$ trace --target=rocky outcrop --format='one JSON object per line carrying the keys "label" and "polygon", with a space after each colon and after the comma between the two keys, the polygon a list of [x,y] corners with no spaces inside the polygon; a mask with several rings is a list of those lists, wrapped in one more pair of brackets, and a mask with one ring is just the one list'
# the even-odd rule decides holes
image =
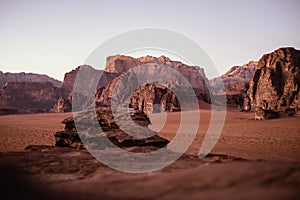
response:
{"label": "rocky outcrop", "polygon": [[293,48],[281,48],[271,53],[266,54],[261,58],[257,66],[257,68],[251,81],[249,90],[248,90],[247,94],[249,98],[249,101],[245,102],[244,108],[247,110],[257,110],[257,108],[261,108],[265,111],[269,111],[278,112],[281,116],[286,114],[290,115],[294,109],[294,112],[300,108],[300,51]]}
{"label": "rocky outcrop", "polygon": [[[123,112],[113,115],[111,110],[108,108],[102,108],[97,110],[97,116],[98,124],[95,126],[100,126],[104,134],[99,134],[99,129],[96,135],[90,132],[86,134],[80,138],[77,132],[74,121],[73,117],[69,117],[61,122],[65,124],[65,128],[64,131],[60,131],[55,134],[56,146],[65,147],[71,147],[77,149],[91,148],[96,149],[104,149],[108,145],[103,143],[106,137],[115,145],[121,148],[142,147],[148,147],[153,150],[157,148],[161,148],[168,144],[169,141],[157,135],[157,133],[147,128],[150,123],[151,123],[148,117],[142,112]],[[81,119],[76,118],[76,120],[83,120],[83,124],[87,124],[91,123],[93,116],[93,112],[86,112],[79,118]],[[138,137],[136,136],[141,133],[147,137]],[[81,140],[83,140],[89,145],[84,146]],[[77,122],[76,125],[81,127],[82,123]],[[96,127],[88,125],[90,130]],[[122,130],[118,127],[121,126]],[[138,151],[135,148],[134,151]]]}
{"label": "rocky outcrop", "polygon": [[52,83],[48,82],[8,82],[0,91],[0,110],[14,110],[18,113],[50,112],[58,99],[58,88],[54,87]]}
{"label": "rocky outcrop", "polygon": [[8,73],[2,73],[4,72],[0,71],[0,89],[8,82],[48,82],[52,83],[54,87],[59,87],[61,86],[61,82],[46,75],[37,74],[31,73],[23,73],[25,72],[17,73],[12,73],[6,72]]}
{"label": "rocky outcrop", "polygon": [[76,130],[76,129],[73,118],[71,117],[70,117],[63,120],[62,123],[65,124],[65,127],[63,131],[60,131],[56,132],[54,136],[56,141],[55,146],[62,147],[71,147],[77,149],[84,149],[84,146]]}

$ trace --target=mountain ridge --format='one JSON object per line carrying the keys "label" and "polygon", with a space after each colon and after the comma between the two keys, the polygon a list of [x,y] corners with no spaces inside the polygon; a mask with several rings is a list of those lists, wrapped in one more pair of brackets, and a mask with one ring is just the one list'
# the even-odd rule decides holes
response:
{"label": "mountain ridge", "polygon": [[[259,61],[252,61],[240,66],[233,66],[226,72],[220,76],[209,80],[206,77],[204,69],[197,66],[190,66],[178,61],[173,61],[165,56],[155,57],[149,55],[137,58],[123,55],[110,56],[106,58],[107,63],[104,70],[98,70],[88,65],[82,65],[66,73],[62,82],[54,79],[46,75],[41,75],[33,73],[4,73],[0,71],[0,103],[0,109],[14,109],[11,103],[9,107],[5,106],[10,98],[18,98],[22,102],[22,97],[26,92],[30,92],[28,85],[33,87],[40,88],[39,92],[50,91],[51,101],[53,104],[52,109],[49,109],[49,103],[46,109],[41,108],[37,109],[43,112],[66,112],[71,111],[73,86],[77,73],[82,66],[94,73],[101,75],[95,95],[96,105],[101,106],[109,106],[111,97],[112,85],[116,83],[122,74],[139,65],[157,66],[162,65],[168,66],[182,74],[189,82],[193,88],[199,100],[209,103],[215,103],[210,101],[210,95],[218,96],[226,94],[228,104],[240,106],[241,110],[255,110],[255,107],[264,107],[257,94],[263,94],[259,91],[261,87],[266,92],[272,93],[273,97],[269,99],[268,106],[275,111],[275,101],[279,100],[295,107],[299,104],[300,94],[298,94],[300,85],[300,74],[298,66],[300,62],[299,50],[292,48],[280,48],[270,53],[264,54]],[[131,105],[136,109],[145,109],[152,110],[156,104],[162,104],[167,111],[179,111],[180,107],[175,96],[167,88],[153,84],[149,84],[141,87],[132,94]],[[20,95],[12,94],[14,85]],[[41,83],[45,83],[50,82],[56,89],[50,89],[49,85]],[[219,86],[223,81],[225,91]],[[260,81],[267,85],[267,88],[257,82]],[[288,98],[293,103],[288,103],[284,98]],[[289,106],[283,106],[282,110],[289,109]],[[21,88],[23,83],[25,92],[17,88]],[[6,91],[5,82],[9,87],[9,91]],[[2,77],[12,77],[10,81]],[[28,103],[29,94],[24,101]],[[27,85],[26,81],[32,83]],[[126,88],[124,84],[121,88]],[[296,94],[290,95],[290,92]],[[21,109],[19,105],[17,109]]]}
{"label": "mountain ridge", "polygon": [[4,72],[0,71],[0,88],[1,88],[8,82],[50,82],[56,87],[60,87],[62,83],[62,82],[49,76],[45,74],[32,73],[18,72],[19,73]]}

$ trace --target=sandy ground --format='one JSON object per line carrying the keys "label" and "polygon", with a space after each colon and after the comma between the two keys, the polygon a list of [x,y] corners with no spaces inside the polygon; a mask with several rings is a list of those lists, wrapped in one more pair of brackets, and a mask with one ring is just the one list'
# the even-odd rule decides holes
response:
{"label": "sandy ground", "polygon": [[[235,111],[227,111],[223,129],[217,143],[211,152],[253,159],[280,160],[300,161],[300,115],[288,118],[260,121],[253,120],[253,113],[243,113]],[[60,123],[64,118],[71,116],[71,113],[64,113],[60,114],[44,114],[22,115],[16,115],[0,116],[0,152],[15,151],[23,151],[27,145],[54,145],[54,136],[55,132],[63,129],[64,125]],[[159,134],[171,140],[177,131],[180,123],[180,113],[168,113],[168,115],[156,114],[152,115],[152,120],[153,124],[152,128],[156,130],[162,128]],[[198,155],[201,144],[209,126],[211,114],[210,110],[201,110],[200,115],[199,129],[191,148],[186,152],[190,154]],[[194,124],[194,111],[191,111],[186,114],[188,123]]]}
{"label": "sandy ground", "polygon": [[71,113],[51,114],[34,114],[14,115],[10,115],[0,116],[0,139],[1,143],[0,148],[0,152],[13,151],[23,151],[27,145],[54,145],[55,142],[54,135],[56,131],[63,130],[64,126],[61,122],[64,118],[72,115]]}
{"label": "sandy ground", "polygon": [[[300,199],[300,114],[287,118],[264,121],[255,121],[253,113],[241,113],[230,109],[226,114],[226,118],[223,129],[217,143],[210,153],[223,154],[244,159],[225,159],[221,162],[217,155],[206,162],[193,159],[181,159],[170,166],[157,172],[138,174],[131,174],[119,172],[100,164],[85,152],[79,152],[72,150],[57,150],[41,152],[24,152],[24,148],[29,145],[55,145],[53,136],[55,132],[63,129],[62,120],[72,113],[56,114],[45,114],[0,116],[0,138],[1,142],[0,151],[0,160],[5,167],[18,166],[34,177],[30,182],[35,182],[41,178],[46,179],[46,185],[42,187],[41,194],[48,196],[54,195],[52,199],[64,196],[64,199],[203,199]],[[170,139],[174,137],[180,123],[180,113],[169,113],[152,115],[153,129],[161,129],[159,134]],[[207,110],[200,110],[199,128],[195,139],[187,153],[191,155],[198,155],[199,149],[209,126],[211,112]],[[187,116],[187,124],[194,124],[195,111],[189,111]],[[24,184],[19,185],[12,181],[13,192],[17,187],[23,188]],[[8,174],[2,168],[0,172]],[[7,182],[4,175],[2,181]],[[11,189],[8,184],[7,192]],[[165,126],[163,126],[164,119],[166,119]],[[44,185],[38,182],[39,186]],[[10,176],[8,182],[12,180]],[[35,198],[40,199],[40,195]],[[12,193],[8,192],[13,197]]]}

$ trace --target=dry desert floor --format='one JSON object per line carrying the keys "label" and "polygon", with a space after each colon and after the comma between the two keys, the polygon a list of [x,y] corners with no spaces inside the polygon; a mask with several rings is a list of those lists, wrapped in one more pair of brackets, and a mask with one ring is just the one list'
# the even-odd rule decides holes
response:
{"label": "dry desert floor", "polygon": [[[279,119],[255,121],[253,113],[243,113],[233,110],[227,111],[224,126],[216,144],[212,150],[209,158],[202,160],[197,157],[202,143],[211,121],[211,110],[200,110],[200,119],[197,123],[194,117],[198,111],[188,111],[185,115],[185,123],[192,125],[199,124],[197,134],[191,146],[187,151],[187,155],[164,169],[153,172],[138,174],[131,174],[117,171],[105,166],[91,156],[86,152],[62,148],[62,150],[50,147],[42,152],[29,152],[24,150],[27,145],[46,145],[53,146],[55,142],[54,137],[55,132],[63,129],[62,120],[72,113],[52,114],[12,115],[0,116],[0,138],[1,142],[0,149],[1,172],[7,174],[1,181],[7,183],[7,188],[2,191],[12,199],[18,196],[14,191],[21,187],[26,189],[20,190],[19,194],[26,195],[30,194],[32,199],[47,198],[51,199],[63,196],[64,199],[203,199],[300,199],[300,115]],[[171,140],[175,135],[179,127],[181,117],[181,113],[169,113],[151,115],[153,129],[161,128],[158,134]],[[20,178],[8,175],[20,168],[26,184],[16,182]],[[218,119],[212,126],[223,124],[222,120]],[[34,186],[27,186],[33,183]]]}

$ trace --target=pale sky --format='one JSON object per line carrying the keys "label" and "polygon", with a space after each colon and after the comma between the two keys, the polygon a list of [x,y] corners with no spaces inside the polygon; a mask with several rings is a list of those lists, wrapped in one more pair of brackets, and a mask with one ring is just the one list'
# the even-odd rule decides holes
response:
{"label": "pale sky", "polygon": [[9,72],[30,72],[46,74],[57,79],[62,80],[65,73],[83,64],[90,53],[102,43],[110,38],[123,32],[146,27],[153,27],[176,31],[190,38],[199,44],[207,53],[215,64],[219,72],[223,73],[234,65],[241,65],[251,60],[258,60],[264,53],[268,53],[280,47],[292,46],[300,50],[300,1],[294,0],[253,0],[249,1],[235,0],[186,1],[157,0],[145,1],[141,0],[111,1],[53,0],[0,0],[0,71]]}

